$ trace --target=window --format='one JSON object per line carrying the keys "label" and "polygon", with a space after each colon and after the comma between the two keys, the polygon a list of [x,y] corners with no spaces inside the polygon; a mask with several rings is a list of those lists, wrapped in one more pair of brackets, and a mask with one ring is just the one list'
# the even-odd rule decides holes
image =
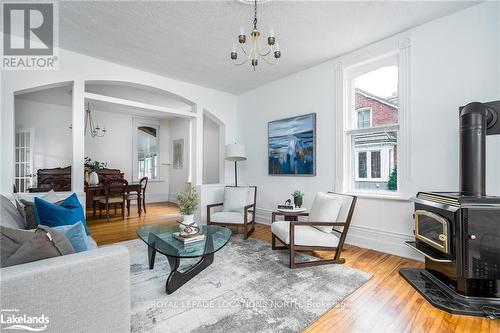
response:
{"label": "window", "polygon": [[358,170],[357,175],[358,173],[358,178],[362,179],[366,179],[367,177],[367,152],[358,152],[358,160],[357,167],[358,165]]}
{"label": "window", "polygon": [[135,129],[134,158],[135,160],[134,180],[137,181],[143,177],[147,177],[151,180],[155,180],[159,179],[159,142],[160,126],[156,124],[139,122],[135,121]]}
{"label": "window", "polygon": [[398,56],[392,56],[348,69],[346,79],[349,99],[344,113],[347,117],[345,133],[348,146],[347,153],[351,167],[345,174],[349,176],[349,191],[358,192],[393,192],[398,190],[397,171],[397,159],[399,128],[398,109]]}
{"label": "window", "polygon": [[364,107],[366,108],[361,108],[357,110],[357,128],[367,128],[371,127],[371,121],[372,109],[368,107]]}
{"label": "window", "polygon": [[379,151],[373,151],[370,153],[371,159],[371,178],[373,179],[377,179],[381,177],[381,152]]}

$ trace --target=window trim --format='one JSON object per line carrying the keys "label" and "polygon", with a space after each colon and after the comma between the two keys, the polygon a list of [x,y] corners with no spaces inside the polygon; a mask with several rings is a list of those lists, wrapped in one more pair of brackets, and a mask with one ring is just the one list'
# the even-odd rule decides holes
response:
{"label": "window trim", "polygon": [[[381,178],[371,178],[371,152],[375,149],[355,148],[352,141],[353,137],[357,134],[366,134],[387,131],[389,128],[396,132],[396,146],[400,144],[399,140],[400,136],[399,131],[399,109],[398,112],[398,123],[394,124],[365,128],[358,128],[357,117],[358,113],[353,113],[352,110],[357,111],[355,108],[355,91],[354,82],[356,78],[364,74],[383,67],[390,66],[398,66],[398,94],[400,89],[399,80],[399,73],[400,69],[398,53],[377,58],[346,70],[345,80],[347,89],[346,93],[347,99],[343,113],[347,120],[343,133],[346,144],[346,148],[344,156],[349,162],[346,172],[344,174],[346,187],[345,190],[352,193],[371,193],[375,194],[382,193],[389,193],[397,195],[401,192],[399,176],[398,177],[398,188],[395,192],[387,189],[357,189],[355,185],[358,182],[387,182],[389,178],[390,174],[386,177],[383,166],[387,154],[385,153],[386,147],[381,147]],[[364,150],[370,152],[367,155],[367,179],[359,179],[357,172],[357,150]]]}
{"label": "window trim", "polygon": [[[364,129],[371,128],[373,124],[373,111],[372,107],[362,107],[355,110],[356,112],[356,116],[357,122],[356,120],[357,125],[356,128],[359,129]],[[359,112],[369,111],[369,126],[367,127],[360,128],[359,125]]]}
{"label": "window trim", "polygon": [[[360,196],[365,198],[391,200],[406,201],[414,195],[411,180],[412,171],[411,164],[411,120],[412,116],[411,101],[411,47],[412,41],[409,33],[402,33],[352,52],[335,59],[333,63],[335,86],[334,94],[335,100],[335,125],[336,129],[335,144],[335,153],[336,161],[334,191]],[[392,55],[398,57],[399,95],[398,108],[399,106],[398,116],[399,122],[397,159],[398,163],[398,192],[390,191],[351,191],[350,174],[352,160],[347,152],[350,144],[346,139],[346,132],[349,120],[344,113],[348,105],[348,84],[347,75],[355,69],[362,69],[363,65],[370,64],[375,61]],[[351,129],[351,133],[356,132]]]}
{"label": "window trim", "polygon": [[[402,88],[401,78],[405,69],[402,68],[400,52],[396,51],[391,53],[370,59],[358,65],[355,64],[348,68],[343,70],[343,95],[345,99],[343,103],[342,114],[344,119],[343,124],[342,139],[344,143],[343,160],[343,173],[342,188],[343,192],[356,193],[366,193],[376,195],[384,195],[401,196],[404,190],[401,179],[402,172],[398,172],[398,187],[397,191],[392,191],[385,189],[374,190],[366,189],[355,189],[355,183],[359,181],[374,181],[387,182],[390,176],[390,172],[386,176],[384,170],[384,154],[387,158],[390,149],[387,147],[381,149],[381,169],[381,178],[371,178],[371,152],[367,154],[367,179],[359,178],[357,161],[358,151],[370,151],[370,148],[354,148],[352,141],[353,136],[357,134],[365,134],[383,131],[395,131],[397,138],[396,145],[401,146],[401,138],[404,134],[401,131],[401,114],[405,111],[400,107],[398,111],[398,124],[387,125],[367,128],[358,128],[358,121],[357,117],[358,113],[353,114],[352,110],[358,111],[363,108],[355,109],[355,95],[354,82],[355,78],[363,74],[382,67],[394,65],[398,67],[398,93],[400,97],[406,92]],[[398,158],[398,170],[403,161]],[[373,109],[370,114],[372,124]],[[398,154],[402,150],[398,148]]]}
{"label": "window trim", "polygon": [[157,141],[158,139],[157,148],[157,177],[154,179],[148,179],[149,182],[163,181],[163,177],[161,165],[161,145],[162,127],[160,121],[144,118],[138,118],[134,117],[132,130],[133,130],[132,161],[132,182],[139,182],[138,171],[137,141],[138,137],[137,132],[138,127],[142,126],[146,126],[156,128],[158,134]]}

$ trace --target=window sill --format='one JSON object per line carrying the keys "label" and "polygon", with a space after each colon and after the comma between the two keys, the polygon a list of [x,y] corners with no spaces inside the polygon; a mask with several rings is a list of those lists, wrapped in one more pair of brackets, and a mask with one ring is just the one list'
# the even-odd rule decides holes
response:
{"label": "window sill", "polygon": [[356,197],[362,198],[373,199],[384,200],[399,201],[408,202],[410,201],[410,197],[406,195],[398,193],[398,194],[375,193],[363,192],[344,192],[344,194],[358,196]]}

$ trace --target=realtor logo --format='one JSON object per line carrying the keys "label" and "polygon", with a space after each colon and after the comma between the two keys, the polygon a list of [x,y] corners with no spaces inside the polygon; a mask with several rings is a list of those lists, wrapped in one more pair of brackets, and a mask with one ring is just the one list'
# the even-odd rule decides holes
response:
{"label": "realtor logo", "polygon": [[57,22],[57,3],[3,3],[3,50],[2,69],[23,70],[57,69],[57,58],[56,51],[58,51],[57,44],[58,35]]}
{"label": "realtor logo", "polygon": [[47,330],[50,321],[49,317],[43,314],[34,316],[27,315],[23,313],[18,309],[1,309],[0,314],[0,320],[1,330],[5,331],[7,330],[22,331],[39,332]]}

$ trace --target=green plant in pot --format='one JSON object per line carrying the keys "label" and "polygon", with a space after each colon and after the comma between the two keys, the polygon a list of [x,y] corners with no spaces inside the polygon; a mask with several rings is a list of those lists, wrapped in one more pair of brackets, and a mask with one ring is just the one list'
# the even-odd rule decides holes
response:
{"label": "green plant in pot", "polygon": [[177,200],[183,219],[183,225],[194,225],[194,213],[199,203],[199,199],[198,194],[194,186],[189,185],[185,191],[177,193]]}
{"label": "green plant in pot", "polygon": [[297,190],[293,192],[292,195],[294,201],[294,205],[296,208],[300,208],[302,206],[304,193],[298,190]]}
{"label": "green plant in pot", "polygon": [[84,168],[85,168],[85,172],[89,174],[88,181],[89,185],[98,185],[99,183],[99,179],[97,174],[97,170],[105,168],[107,165],[107,163],[103,163],[96,161],[92,161],[89,157],[85,157]]}

